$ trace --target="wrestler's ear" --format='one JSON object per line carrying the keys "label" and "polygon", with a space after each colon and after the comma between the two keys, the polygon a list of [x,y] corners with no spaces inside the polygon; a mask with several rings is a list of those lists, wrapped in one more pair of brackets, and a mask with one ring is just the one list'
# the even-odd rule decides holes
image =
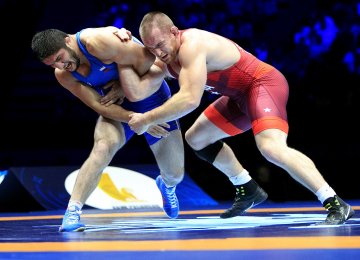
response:
{"label": "wrestler's ear", "polygon": [[65,40],[65,43],[68,47],[71,41],[71,37],[69,36],[67,36],[63,39]]}
{"label": "wrestler's ear", "polygon": [[177,35],[179,34],[179,30],[176,26],[172,26],[170,30],[171,33],[176,36]]}

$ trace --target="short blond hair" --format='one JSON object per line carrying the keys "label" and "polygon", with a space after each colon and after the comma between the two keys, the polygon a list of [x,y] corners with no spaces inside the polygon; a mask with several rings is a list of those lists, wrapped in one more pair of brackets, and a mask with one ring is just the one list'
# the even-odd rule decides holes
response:
{"label": "short blond hair", "polygon": [[170,31],[170,28],[175,25],[174,24],[172,20],[164,13],[156,11],[154,11],[146,14],[143,18],[140,24],[139,31],[140,37],[143,39],[147,37],[149,33],[154,29],[152,28],[159,28],[162,32],[166,31]]}

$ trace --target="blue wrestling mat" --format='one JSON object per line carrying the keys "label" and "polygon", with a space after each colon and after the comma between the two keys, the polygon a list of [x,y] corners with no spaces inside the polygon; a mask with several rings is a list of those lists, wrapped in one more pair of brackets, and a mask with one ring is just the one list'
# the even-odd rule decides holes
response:
{"label": "blue wrestling mat", "polygon": [[251,258],[262,259],[323,259],[360,259],[360,201],[349,201],[357,213],[343,225],[329,226],[313,225],[325,220],[326,214],[323,208],[313,206],[313,202],[302,202],[297,206],[295,202],[287,203],[275,203],[267,202],[249,211],[246,215],[227,219],[220,219],[219,215],[228,205],[220,205],[205,208],[181,211],[178,219],[168,219],[161,210],[146,209],[126,210],[101,210],[89,209],[83,211],[82,219],[86,226],[86,231],[78,233],[58,233],[63,211],[51,211],[23,214],[1,214],[0,219],[0,259],[71,259],[102,259],[109,257],[120,259],[175,259],[247,259]]}
{"label": "blue wrestling mat", "polygon": [[[121,259],[164,259],[169,260],[188,259],[255,259],[272,260],[305,259],[309,260],[330,259],[360,259],[360,201],[356,200],[352,201],[346,200],[355,209],[355,215],[343,225],[328,226],[316,225],[326,218],[327,213],[318,201],[296,201],[276,203],[269,200],[248,211],[245,215],[223,220],[218,216],[231,205],[231,201],[225,204],[216,202],[210,197],[187,176],[177,189],[180,206],[180,213],[178,219],[168,219],[158,204],[160,198],[154,180],[159,173],[155,165],[137,165],[130,168],[124,167],[109,167],[104,170],[102,179],[94,192],[95,196],[83,210],[81,218],[86,227],[84,232],[62,233],[58,231],[69,197],[69,190],[75,179],[77,171],[76,167],[51,167],[13,168],[6,174],[0,187],[8,187],[15,184],[24,188],[45,210],[17,213],[0,213],[0,259],[104,259],[108,258]],[[17,189],[7,189],[7,196],[18,196]],[[111,208],[106,210],[90,206],[95,205]]]}

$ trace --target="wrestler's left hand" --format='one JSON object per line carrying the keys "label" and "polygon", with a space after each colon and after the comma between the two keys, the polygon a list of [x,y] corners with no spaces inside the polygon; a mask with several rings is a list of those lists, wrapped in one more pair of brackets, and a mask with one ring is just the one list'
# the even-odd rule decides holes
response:
{"label": "wrestler's left hand", "polygon": [[163,124],[157,125],[153,125],[149,126],[148,130],[146,132],[151,135],[158,138],[165,137],[166,137],[170,134],[169,133],[164,127],[168,128],[171,126],[165,123]]}
{"label": "wrestler's left hand", "polygon": [[128,30],[124,28],[120,28],[122,29],[119,29],[113,32],[115,36],[116,35],[122,42],[124,42],[128,41],[132,39],[132,33]]}

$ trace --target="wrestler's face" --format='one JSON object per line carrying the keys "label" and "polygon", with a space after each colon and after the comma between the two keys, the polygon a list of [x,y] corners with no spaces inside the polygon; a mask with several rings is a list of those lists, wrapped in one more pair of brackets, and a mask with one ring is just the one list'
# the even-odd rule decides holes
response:
{"label": "wrestler's face", "polygon": [[177,55],[177,51],[178,51],[176,38],[178,34],[174,34],[171,30],[167,31],[161,31],[157,28],[155,28],[150,32],[148,33],[144,39],[142,39],[144,44],[148,49],[151,52],[155,55],[162,61],[167,64],[171,63],[176,59]]}
{"label": "wrestler's face", "polygon": [[69,72],[76,71],[80,65],[80,59],[72,49],[68,47],[67,47],[59,50],[59,51],[43,60],[43,63],[47,65],[57,69],[69,71]]}

